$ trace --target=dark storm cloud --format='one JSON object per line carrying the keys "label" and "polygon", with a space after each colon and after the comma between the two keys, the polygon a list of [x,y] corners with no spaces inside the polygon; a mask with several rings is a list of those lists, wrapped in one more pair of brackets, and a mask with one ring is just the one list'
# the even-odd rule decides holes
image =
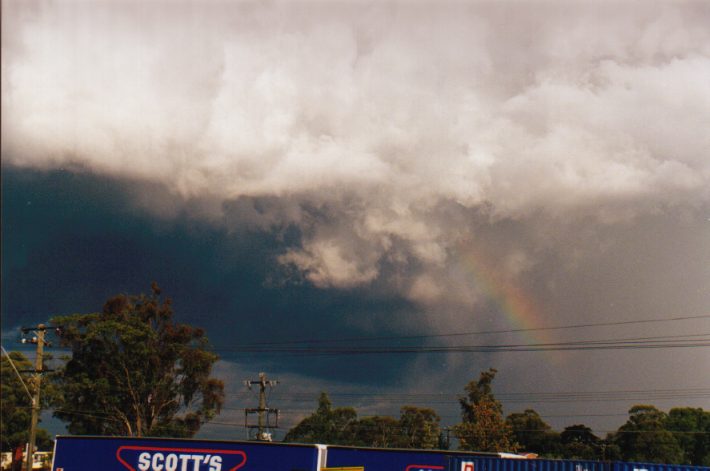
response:
{"label": "dark storm cloud", "polygon": [[[253,342],[343,338],[504,329],[510,327],[495,299],[470,308],[467,298],[453,295],[444,300],[423,299],[416,305],[399,295],[402,263],[382,264],[380,278],[368,286],[346,289],[316,288],[301,272],[286,269],[275,260],[301,241],[299,228],[264,221],[261,214],[287,211],[319,222],[330,218],[328,208],[300,207],[270,199],[244,198],[225,203],[224,219],[218,224],[182,214],[163,218],[134,205],[135,193],[153,192],[159,200],[160,190],[138,183],[72,172],[35,172],[7,166],[3,167],[3,260],[2,295],[3,330],[44,320],[54,314],[97,311],[107,297],[118,292],[138,293],[154,278],[174,300],[178,319],[203,326],[226,362],[220,369],[230,386],[230,407],[247,407],[251,398],[238,384],[263,369],[282,380],[286,391],[273,399],[297,417],[310,404],[289,401],[289,394],[300,391],[367,392],[362,398],[346,396],[365,413],[397,413],[398,404],[371,395],[386,391],[456,392],[481,369],[494,365],[502,371],[498,383],[501,391],[595,390],[625,387],[652,388],[666,380],[670,386],[704,387],[704,379],[679,365],[702,366],[708,360],[701,352],[609,353],[549,355],[467,355],[319,357],[238,354],[229,350]],[[507,257],[522,266],[516,278],[520,286],[545,313],[544,324],[664,317],[701,314],[710,301],[705,282],[710,274],[708,226],[702,209],[676,214],[657,213],[627,224],[603,226],[581,219],[571,220],[552,233],[539,219],[491,221],[485,209],[470,211],[455,204],[439,207],[440,218],[455,220],[476,235],[476,244],[496,262],[504,263]],[[654,334],[656,326],[560,332],[554,339],[633,337]],[[511,343],[537,340],[511,335],[455,338],[457,344]],[[449,273],[432,271],[435,282],[455,284],[462,276],[470,282],[461,289],[476,289],[481,280],[472,273]],[[702,322],[662,325],[664,335],[703,332]],[[532,252],[538,260],[533,271],[510,253]],[[545,413],[576,413],[564,405],[530,405]],[[385,342],[385,346],[439,344],[438,340]],[[440,412],[455,416],[455,403],[438,405]],[[621,414],[628,403],[608,405]],[[409,270],[420,271],[424,266],[411,261]],[[518,404],[509,404],[507,412],[523,407]],[[221,436],[219,425],[208,432]],[[357,347],[374,343],[353,342]]]}
{"label": "dark storm cloud", "polygon": [[[150,281],[156,280],[173,300],[180,321],[195,323],[207,329],[215,347],[224,358],[239,362],[255,362],[256,356],[244,356],[231,351],[242,343],[344,337],[375,332],[391,333],[388,319],[399,312],[415,316],[416,310],[409,302],[384,290],[353,291],[321,290],[304,281],[300,274],[285,270],[276,263],[276,256],[288,247],[299,243],[298,230],[286,227],[279,230],[253,229],[260,225],[243,214],[269,204],[263,200],[227,202],[225,211],[230,228],[197,223],[179,216],[164,220],[149,212],[137,210],[131,203],[133,193],[148,191],[145,184],[61,171],[39,172],[3,167],[3,249],[2,308],[4,329],[44,321],[53,315],[100,310],[107,297],[121,292],[134,294],[147,291]],[[303,363],[266,356],[258,363],[279,371],[292,368],[298,363],[303,374],[326,375],[336,378],[365,379],[372,371],[358,377],[363,361],[332,369],[337,360],[327,359]],[[381,363],[384,372],[390,366]]]}

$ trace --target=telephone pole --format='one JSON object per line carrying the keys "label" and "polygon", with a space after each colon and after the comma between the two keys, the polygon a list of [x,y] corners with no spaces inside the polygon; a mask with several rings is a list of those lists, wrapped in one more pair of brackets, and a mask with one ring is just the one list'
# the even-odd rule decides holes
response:
{"label": "telephone pole", "polygon": [[[271,388],[280,382],[273,380],[267,380],[265,373],[261,372],[258,380],[245,380],[244,383],[251,391],[253,385],[259,385],[259,407],[245,409],[245,428],[247,428],[247,433],[249,436],[249,430],[257,428],[257,435],[256,440],[261,441],[271,441],[271,433],[266,431],[278,427],[278,418],[279,410],[274,408],[267,408],[266,391],[267,386]],[[258,425],[248,425],[248,414],[258,413]],[[272,413],[276,415],[275,425],[270,425],[270,417]]]}
{"label": "telephone pole", "polygon": [[36,343],[36,349],[35,369],[32,381],[33,387],[33,392],[31,408],[31,417],[26,460],[26,470],[31,471],[36,438],[36,432],[40,409],[40,398],[41,376],[43,372],[43,352],[45,344],[49,345],[45,340],[45,333],[47,328],[44,324],[40,324],[35,328],[22,328],[23,333],[33,332],[36,336],[30,339],[23,339],[22,343]]}

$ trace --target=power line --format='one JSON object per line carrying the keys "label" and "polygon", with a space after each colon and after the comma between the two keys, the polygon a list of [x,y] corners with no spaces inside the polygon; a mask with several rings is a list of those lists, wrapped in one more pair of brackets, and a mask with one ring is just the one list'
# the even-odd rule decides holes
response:
{"label": "power line", "polygon": [[[77,415],[95,418],[100,420],[121,421],[102,411],[88,411],[58,408],[53,411],[58,412],[68,415]],[[541,418],[557,418],[572,417],[576,418],[599,417],[615,417],[626,416],[629,414],[573,414],[549,415],[541,414]],[[207,421],[204,425],[210,424],[215,425],[227,425],[239,427],[244,427],[244,423],[229,422]],[[359,418],[376,417],[392,417],[386,414],[370,414],[358,416]],[[676,431],[668,430],[673,433],[695,433],[708,434],[709,432],[699,431],[695,432],[689,431]],[[657,431],[610,431],[608,432],[630,433],[655,432]],[[298,409],[294,410],[286,409],[285,412],[314,412],[310,410],[302,410]],[[223,407],[223,409],[232,410],[243,410],[238,408]],[[537,429],[533,430],[521,430],[524,431],[541,431]],[[457,417],[459,416],[440,416],[438,417]]]}
{"label": "power line", "polygon": [[[684,397],[690,395],[710,395],[710,387],[708,388],[649,389],[598,390],[594,391],[543,391],[496,393],[496,397],[505,399],[559,396],[567,397],[582,396],[603,396],[607,397],[611,395],[625,396],[629,395],[660,396]],[[327,393],[329,397],[371,397],[403,399],[418,398],[437,399],[450,397],[457,398],[460,394],[451,393],[397,392],[356,392],[336,391]],[[290,398],[301,398],[315,402],[322,391],[303,391],[291,393],[286,397],[279,397],[283,400]],[[235,397],[244,395],[242,392],[230,396]]]}
{"label": "power line", "polygon": [[34,399],[27,386],[24,380],[15,366],[13,360],[5,349],[5,348],[0,346],[8,361],[14,371],[19,379],[21,384],[33,404]]}
{"label": "power line", "polygon": [[[700,431],[666,430],[593,430],[597,433],[613,433],[636,434],[666,432],[674,434],[682,434],[705,435],[710,434],[710,431]],[[56,409],[56,412],[60,412],[67,415],[76,415],[95,418],[100,420],[119,421],[119,420],[101,411],[82,411],[66,409]],[[585,415],[540,415],[544,418],[565,417],[585,418],[590,417],[614,417],[627,416],[627,414],[587,414]],[[213,425],[240,428],[244,428],[245,424],[233,422],[226,422],[211,420],[203,424],[203,426]],[[354,424],[357,429],[379,429],[377,425],[358,422]],[[389,417],[397,421],[396,417],[386,414],[369,414],[359,416],[358,420],[375,417]],[[406,428],[392,424],[387,427],[390,431],[403,430]],[[295,420],[292,422],[287,420],[287,427],[296,426],[301,420]],[[538,432],[546,430],[534,429],[528,430],[515,430],[518,432]],[[159,426],[155,429],[169,427],[169,425]],[[438,416],[442,418],[448,417],[450,418],[459,416]]]}
{"label": "power line", "polygon": [[335,339],[309,339],[250,343],[235,347],[211,346],[211,350],[216,352],[254,354],[283,354],[313,356],[326,356],[376,354],[470,353],[491,353],[563,351],[618,350],[630,350],[672,348],[701,348],[710,346],[710,338],[706,338],[709,334],[691,334],[671,336],[641,337],[622,339],[582,340],[552,343],[440,346],[380,347],[319,347],[276,348],[282,346],[304,344],[325,344],[387,340],[407,340],[460,337],[464,336],[530,332],[656,323],[704,319],[710,318],[710,314],[694,316],[681,316],[668,318],[564,325],[522,329],[510,329],[454,333],[399,336],[355,337]]}
{"label": "power line", "polygon": [[487,353],[512,352],[567,351],[609,350],[630,350],[672,348],[697,348],[710,346],[710,332],[701,334],[688,334],[668,336],[638,337],[614,339],[586,340],[579,340],[562,342],[473,345],[437,346],[419,346],[397,347],[389,346],[367,347],[276,347],[265,345],[251,346],[247,345],[233,348],[214,349],[220,351],[244,353],[304,355],[309,356],[360,355],[365,354],[409,354],[432,353]]}
{"label": "power line", "polygon": [[[629,413],[618,413],[616,414],[539,414],[541,418],[581,418],[604,417],[627,417]],[[285,409],[281,408],[282,417],[288,417],[288,414],[297,415],[309,415],[316,411],[312,408],[297,408],[299,409],[289,408]],[[443,419],[460,418],[460,414],[437,414],[437,416]],[[233,407],[228,407],[222,406],[220,409],[230,411],[243,411],[243,408]]]}
{"label": "power line", "polygon": [[[509,405],[522,404],[615,403],[662,402],[710,398],[710,388],[688,388],[684,389],[658,390],[585,391],[540,392],[522,393],[502,393],[496,394],[496,398]],[[448,393],[377,393],[355,392],[335,392],[328,395],[333,398],[350,398],[350,403],[345,406],[362,407],[375,398],[378,403],[401,406],[407,404],[428,407],[435,406],[458,405],[461,395]],[[283,403],[314,403],[319,392],[301,392],[288,395],[279,396],[279,400]],[[311,409],[295,409],[301,412]],[[611,414],[614,416],[626,414]],[[231,409],[226,405],[225,410]],[[541,414],[544,418],[548,416]]]}
{"label": "power line", "polygon": [[368,337],[366,336],[335,339],[308,339],[283,341],[261,342],[247,344],[244,346],[277,345],[284,345],[306,343],[312,344],[340,342],[386,340],[401,340],[454,337],[477,335],[485,335],[542,331],[561,330],[583,328],[642,324],[704,319],[710,318],[710,314],[704,315],[671,317],[673,318],[649,319],[594,323],[576,324],[531,328],[506,329],[498,330],[478,331],[462,332],[439,334],[429,334],[398,336],[384,336]]}
{"label": "power line", "polygon": [[[635,434],[661,433],[666,432],[676,434],[710,435],[710,431],[690,431],[674,430],[661,429],[657,430],[630,430],[626,431],[616,430],[593,430],[593,432],[600,433],[612,433]],[[379,430],[382,428],[376,424],[353,423],[354,429],[362,429]],[[236,427],[243,427],[243,424],[232,422],[227,422],[209,421],[203,425],[214,425]],[[387,426],[388,430],[394,431],[399,430],[407,430],[407,427],[398,426],[394,424]],[[527,430],[516,430],[516,432],[543,432],[546,430],[536,429],[531,429]],[[369,416],[362,416],[358,419],[377,417],[390,417],[392,416],[380,415],[371,415]],[[295,427],[301,421],[294,423]]]}

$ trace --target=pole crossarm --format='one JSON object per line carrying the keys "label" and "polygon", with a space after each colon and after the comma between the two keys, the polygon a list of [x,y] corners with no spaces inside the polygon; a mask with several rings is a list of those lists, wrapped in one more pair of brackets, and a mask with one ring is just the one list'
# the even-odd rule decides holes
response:
{"label": "pole crossarm", "polygon": [[[254,429],[258,430],[256,439],[260,441],[271,441],[271,434],[266,431],[278,427],[278,420],[279,410],[274,408],[268,408],[266,398],[266,387],[271,388],[280,383],[275,380],[268,380],[265,373],[261,372],[258,380],[245,380],[244,383],[250,390],[254,384],[259,386],[259,408],[245,408],[245,427],[247,430]],[[258,414],[258,425],[249,425],[248,420],[249,414]],[[270,420],[271,414],[275,414],[276,418],[276,425],[271,425]]]}

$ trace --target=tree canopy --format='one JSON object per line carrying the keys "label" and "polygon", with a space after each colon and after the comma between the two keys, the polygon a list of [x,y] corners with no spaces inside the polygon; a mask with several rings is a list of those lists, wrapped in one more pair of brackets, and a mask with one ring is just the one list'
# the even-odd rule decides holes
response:
{"label": "tree canopy", "polygon": [[352,444],[354,437],[353,425],[357,422],[357,412],[351,407],[333,409],[331,401],[326,393],[322,392],[319,397],[317,410],[311,415],[300,422],[286,434],[284,441],[290,442],[340,444]]}
{"label": "tree canopy", "polygon": [[550,425],[546,423],[538,413],[531,409],[527,409],[521,413],[512,413],[506,419],[506,424],[510,427],[514,441],[525,451],[548,455],[554,455],[557,451],[559,439],[559,433],[553,431]]}
{"label": "tree canopy", "polygon": [[651,405],[635,405],[629,411],[629,418],[625,424],[620,427],[614,437],[614,441],[620,447],[623,460],[632,461],[658,463],[682,463],[684,459],[684,453],[673,433],[666,429],[667,414]]}
{"label": "tree canopy", "polygon": [[56,376],[56,382],[62,393],[55,415],[67,423],[69,432],[75,434],[190,437],[194,435],[204,423],[219,413],[224,399],[223,382],[211,376],[212,368],[219,356],[209,351],[209,342],[202,329],[174,322],[171,300],[161,298],[160,288],[153,282],[151,295],[118,295],[108,300],[100,313],[78,314],[53,318],[51,324],[58,326],[61,345],[71,349],[71,358]]}
{"label": "tree canopy", "polygon": [[[2,355],[0,362],[1,389],[0,400],[0,436],[2,437],[1,446],[2,451],[13,451],[17,446],[21,446],[28,442],[31,413],[31,401],[25,389],[6,356]],[[18,370],[28,370],[33,368],[32,364],[22,352],[10,352],[9,355]],[[36,445],[38,450],[46,450],[51,449],[52,441],[46,430],[37,428]],[[45,388],[41,397],[41,408],[46,408],[52,397],[52,388]],[[24,380],[32,393],[32,384],[26,379]]]}
{"label": "tree canopy", "polygon": [[318,400],[318,406],[315,412],[302,420],[288,432],[284,440],[290,442],[352,445],[389,448],[435,448],[439,445],[440,432],[439,423],[440,419],[433,409],[405,406],[401,408],[399,420],[389,416],[375,416],[358,419],[355,408],[347,407],[334,409],[326,393],[322,392]]}
{"label": "tree canopy", "polygon": [[591,428],[581,424],[567,426],[560,434],[560,442],[563,448],[563,455],[570,458],[590,460],[603,458],[603,444],[601,439],[594,434]]}
{"label": "tree canopy", "polygon": [[696,408],[684,407],[671,409],[665,422],[667,430],[672,431],[676,440],[683,451],[683,462],[697,465],[710,466],[710,411],[705,411],[701,408]]}
{"label": "tree canopy", "polygon": [[395,418],[388,416],[373,416],[362,418],[355,423],[353,427],[354,431],[355,445],[382,448],[400,448],[402,442],[399,427],[399,423]]}
{"label": "tree canopy", "polygon": [[494,396],[492,390],[492,383],[498,370],[491,368],[481,373],[478,381],[472,380],[465,387],[466,395],[459,398],[462,416],[462,422],[454,428],[461,449],[491,452],[515,451],[518,447],[513,440],[511,426],[504,421],[502,404]]}
{"label": "tree canopy", "polygon": [[401,437],[401,447],[406,448],[429,449],[437,448],[440,444],[440,440],[441,432],[439,423],[441,419],[433,409],[410,406],[403,406],[400,410],[400,414],[399,425]]}

